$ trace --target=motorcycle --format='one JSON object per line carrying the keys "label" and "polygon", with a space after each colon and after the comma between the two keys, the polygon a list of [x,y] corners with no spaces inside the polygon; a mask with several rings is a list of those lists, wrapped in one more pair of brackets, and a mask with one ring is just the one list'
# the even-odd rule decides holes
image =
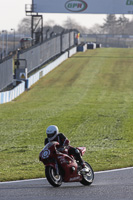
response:
{"label": "motorcycle", "polygon": [[[89,163],[85,162],[85,171],[82,171],[82,168],[78,162],[78,161],[75,160],[73,156],[69,155],[68,154],[68,149],[66,148],[62,149],[58,149],[59,145],[59,143],[54,141],[47,143],[39,155],[39,159],[45,166],[45,174],[48,181],[52,186],[57,187],[61,186],[62,182],[79,182],[84,185],[91,185],[93,181],[94,177],[94,173],[92,168]],[[87,149],[84,147],[77,147],[81,154],[82,157]]]}

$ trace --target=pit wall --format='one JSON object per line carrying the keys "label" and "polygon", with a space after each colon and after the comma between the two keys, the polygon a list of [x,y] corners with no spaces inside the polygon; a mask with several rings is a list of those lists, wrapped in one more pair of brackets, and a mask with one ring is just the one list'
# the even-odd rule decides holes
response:
{"label": "pit wall", "polygon": [[75,47],[71,49],[68,51],[68,56],[70,57],[75,54],[77,53],[77,47]]}
{"label": "pit wall", "polygon": [[0,92],[0,104],[6,103],[11,101],[13,100],[20,95],[27,89],[28,89],[41,78],[47,74],[59,65],[64,61],[73,55],[77,52],[77,48],[75,47],[70,50],[66,52],[57,59],[51,63],[47,65],[47,66],[40,70],[38,72],[31,76],[25,81],[21,81],[21,82],[18,86],[13,89],[9,91],[4,92]]}

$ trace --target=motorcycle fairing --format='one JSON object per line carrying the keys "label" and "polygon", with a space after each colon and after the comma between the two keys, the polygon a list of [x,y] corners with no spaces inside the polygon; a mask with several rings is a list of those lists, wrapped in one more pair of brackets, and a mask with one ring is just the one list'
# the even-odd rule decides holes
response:
{"label": "motorcycle fairing", "polygon": [[66,154],[62,154],[60,153],[57,157],[57,161],[59,165],[61,165],[62,168],[64,172],[63,181],[66,182],[74,182],[82,180],[82,176],[79,174],[78,173],[78,165],[76,161]]}

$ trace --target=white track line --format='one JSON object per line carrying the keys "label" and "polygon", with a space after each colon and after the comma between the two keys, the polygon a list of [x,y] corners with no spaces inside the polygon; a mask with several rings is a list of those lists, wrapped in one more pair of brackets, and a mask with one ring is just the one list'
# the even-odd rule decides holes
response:
{"label": "white track line", "polygon": [[95,174],[104,173],[115,172],[120,171],[133,169],[133,167],[128,167],[126,168],[114,169],[110,170],[102,171],[95,172]]}
{"label": "white track line", "polygon": [[14,181],[0,182],[0,184],[16,183],[25,182],[35,181],[40,180],[45,180],[47,178],[38,178],[36,179],[32,179],[18,180]]}
{"label": "white track line", "polygon": [[[46,180],[46,178],[39,178],[37,179],[30,179],[22,180],[12,181],[4,182],[0,182],[0,184],[5,184],[14,183],[27,182],[41,180]],[[116,169],[104,171],[93,172],[96,174],[107,173],[121,171],[133,169],[133,167],[130,167],[126,168]]]}

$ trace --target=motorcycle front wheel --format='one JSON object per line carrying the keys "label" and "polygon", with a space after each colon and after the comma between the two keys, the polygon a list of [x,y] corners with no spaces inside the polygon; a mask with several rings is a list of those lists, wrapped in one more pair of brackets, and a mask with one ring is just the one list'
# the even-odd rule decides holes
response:
{"label": "motorcycle front wheel", "polygon": [[48,181],[52,186],[57,187],[61,186],[62,182],[62,176],[61,175],[56,173],[56,171],[53,167],[49,166],[46,166],[45,170],[45,174]]}
{"label": "motorcycle front wheel", "polygon": [[89,163],[85,162],[86,168],[88,168],[88,172],[84,174],[82,174],[82,181],[80,181],[81,184],[86,185],[91,185],[94,179],[94,172],[92,168]]}

